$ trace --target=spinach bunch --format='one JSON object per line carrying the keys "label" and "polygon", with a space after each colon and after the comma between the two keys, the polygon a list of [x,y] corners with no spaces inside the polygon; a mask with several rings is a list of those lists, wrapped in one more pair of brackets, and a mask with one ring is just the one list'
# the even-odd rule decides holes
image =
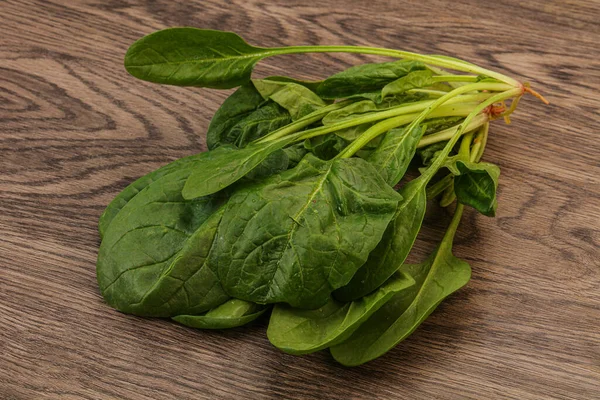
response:
{"label": "spinach bunch", "polygon": [[[166,84],[224,89],[237,87],[216,112],[206,132],[208,151],[177,160],[131,183],[108,206],[98,222],[101,241],[97,265],[98,285],[107,303],[118,310],[140,316],[165,317],[194,328],[221,329],[243,326],[271,310],[267,336],[275,346],[290,354],[305,354],[328,348],[335,359],[345,365],[358,365],[380,356],[411,334],[444,298],[468,283],[470,266],[452,254],[452,244],[465,204],[490,217],[496,214],[499,167],[480,161],[487,141],[490,121],[511,114],[526,91],[542,98],[527,86],[503,75],[454,58],[367,47],[337,46],[309,46],[262,48],[249,45],[234,33],[187,28],[161,30],[135,42],[125,56],[125,66],[132,75],[144,80]],[[275,55],[308,52],[352,52],[394,57],[395,61],[357,65],[320,81],[306,82],[287,77],[251,78],[252,69],[259,60]],[[456,202],[453,218],[442,241],[427,260],[414,266],[405,263],[422,225],[427,203],[439,196],[446,207]],[[407,173],[411,166],[417,175]]]}

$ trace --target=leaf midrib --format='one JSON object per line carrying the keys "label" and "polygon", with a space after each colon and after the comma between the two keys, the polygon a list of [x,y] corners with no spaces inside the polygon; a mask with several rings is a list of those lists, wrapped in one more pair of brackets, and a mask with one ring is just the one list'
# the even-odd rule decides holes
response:
{"label": "leaf midrib", "polygon": [[[232,56],[217,58],[188,59],[180,61],[169,61],[157,62],[141,64],[133,64],[127,63],[125,64],[127,68],[136,68],[149,67],[157,65],[172,65],[195,64],[211,63],[220,62],[234,61],[246,59],[256,58],[260,59],[274,55],[278,53],[271,51],[264,51],[262,52],[253,53],[242,55],[236,56]],[[163,58],[167,58],[154,49],[147,47],[147,49],[150,49],[160,54]]]}

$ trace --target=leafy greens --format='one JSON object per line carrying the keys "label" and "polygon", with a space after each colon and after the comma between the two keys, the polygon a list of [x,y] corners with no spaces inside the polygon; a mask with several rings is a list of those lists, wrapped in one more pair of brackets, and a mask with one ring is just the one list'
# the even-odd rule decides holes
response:
{"label": "leafy greens", "polygon": [[[120,311],[141,316],[169,318],[185,326],[201,329],[227,329],[245,325],[271,311],[267,335],[272,344],[289,354],[306,354],[326,349],[344,366],[359,365],[379,357],[408,337],[445,298],[468,283],[471,272],[469,265],[452,254],[452,245],[465,205],[487,216],[496,216],[499,167],[482,161],[492,119],[508,118],[525,92],[546,100],[527,85],[499,73],[456,58],[358,46],[301,46],[266,48],[250,45],[235,33],[191,28],[172,28],[155,32],[133,43],[125,56],[125,67],[133,76],[150,82],[221,89],[236,88],[216,112],[206,132],[207,151],[177,160],[140,178],[125,188],[107,207],[99,221],[100,244],[96,269],[100,292],[108,304]],[[273,56],[309,52],[347,52],[392,57],[394,61],[356,65],[319,81],[301,81],[285,76],[252,79],[252,69],[262,59]],[[427,202],[441,196],[441,206],[457,205],[445,235],[431,255],[419,265],[406,263],[423,223]]]}

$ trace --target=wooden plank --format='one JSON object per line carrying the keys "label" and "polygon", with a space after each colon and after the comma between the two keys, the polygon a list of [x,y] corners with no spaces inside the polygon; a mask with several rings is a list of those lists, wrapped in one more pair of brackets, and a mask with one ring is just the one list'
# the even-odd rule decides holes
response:
{"label": "wooden plank", "polygon": [[[600,149],[599,140],[600,44],[600,3],[593,1],[413,1],[400,2],[347,0],[315,2],[199,1],[49,1],[11,0],[0,3],[0,337],[0,398],[122,399],[279,398],[541,399],[588,399],[600,397]],[[303,357],[284,355],[267,343],[264,321],[228,332],[195,331],[166,321],[133,317],[116,312],[103,303],[95,282],[95,259],[98,246],[97,219],[109,200],[132,180],[169,161],[205,149],[204,133],[211,116],[228,92],[154,85],[132,79],[121,66],[124,52],[134,40],[159,28],[185,25],[236,31],[255,45],[271,46],[301,44],[361,44],[457,56],[530,82],[553,102],[547,107],[530,97],[522,101],[510,127],[495,121],[485,159],[501,166],[499,217],[490,220],[469,209],[458,234],[455,253],[471,262],[474,277],[467,287],[443,304],[411,338],[377,361],[352,369],[339,367],[326,352]],[[370,57],[337,55],[286,56],[259,67],[256,74],[288,74],[313,80]],[[417,243],[413,260],[422,258],[444,231],[436,209],[427,218],[428,226]]]}

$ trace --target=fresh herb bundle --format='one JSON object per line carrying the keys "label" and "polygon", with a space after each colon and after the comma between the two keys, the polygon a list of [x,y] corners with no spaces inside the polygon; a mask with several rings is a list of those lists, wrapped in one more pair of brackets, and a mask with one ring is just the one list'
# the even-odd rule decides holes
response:
{"label": "fresh herb bundle", "polygon": [[[452,244],[465,204],[488,216],[495,216],[499,167],[480,161],[486,145],[490,120],[502,117],[507,121],[524,92],[543,97],[516,80],[455,58],[368,47],[328,46],[269,48],[252,47],[234,33],[178,27],[156,32],[135,42],[126,54],[125,66],[133,76],[152,82],[223,89],[238,87],[216,112],[207,131],[208,151],[177,160],[133,182],[111,202],[98,223],[102,239],[97,264],[98,284],[107,303],[121,311],[141,316],[166,317],[195,328],[220,329],[241,326],[272,310],[267,335],[272,344],[290,354],[305,354],[328,348],[335,359],[345,365],[358,365],[382,355],[414,331],[443,299],[466,284],[470,277],[470,265],[452,255]],[[318,82],[305,82],[286,77],[251,79],[252,68],[260,60],[274,55],[309,52],[350,52],[394,57],[395,61],[355,66]],[[438,197],[444,207],[456,202],[453,218],[441,243],[423,264],[412,265],[404,263],[422,226],[427,201]],[[400,184],[411,163],[420,165],[420,176]]]}

